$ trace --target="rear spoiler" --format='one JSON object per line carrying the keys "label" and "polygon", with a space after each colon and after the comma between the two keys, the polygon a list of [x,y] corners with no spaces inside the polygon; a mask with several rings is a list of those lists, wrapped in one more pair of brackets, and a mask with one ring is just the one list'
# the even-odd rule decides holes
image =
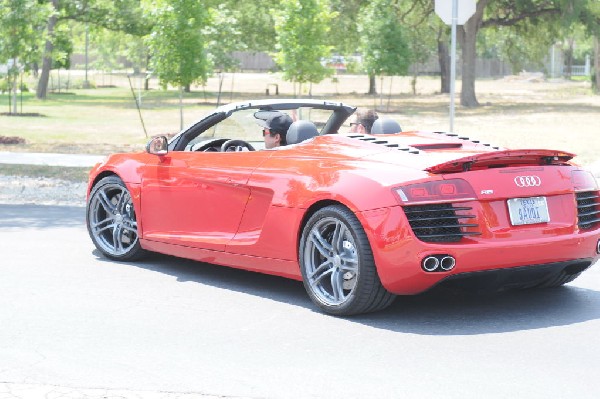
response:
{"label": "rear spoiler", "polygon": [[429,167],[424,170],[434,174],[449,173],[457,173],[466,171],[493,168],[498,168],[515,166],[550,165],[564,165],[576,155],[574,154],[562,151],[533,149],[522,149],[518,150],[508,150],[483,153],[462,158]]}

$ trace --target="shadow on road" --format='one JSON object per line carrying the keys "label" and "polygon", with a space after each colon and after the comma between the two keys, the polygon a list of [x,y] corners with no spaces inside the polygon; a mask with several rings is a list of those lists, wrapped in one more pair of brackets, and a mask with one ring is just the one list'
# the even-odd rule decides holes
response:
{"label": "shadow on road", "polygon": [[[472,335],[527,330],[575,324],[600,318],[600,291],[576,287],[577,280],[572,284],[562,288],[518,291],[496,294],[478,295],[438,288],[421,295],[398,297],[394,304],[382,312],[348,318],[349,321],[395,332],[428,335]],[[179,282],[192,282],[265,298],[318,312],[315,306],[310,302],[301,282],[157,254],[152,254],[147,260],[127,265],[174,276]],[[85,231],[85,209],[80,207],[20,205],[0,205],[0,228],[37,228],[78,227]],[[97,250],[93,254],[102,262],[112,262],[102,257]],[[598,263],[585,273],[593,272],[600,264]]]}
{"label": "shadow on road", "polygon": [[438,289],[416,296],[399,297],[391,307],[382,312],[358,317],[353,320],[364,324],[393,331],[427,335],[471,335],[529,330],[575,324],[600,318],[600,292],[568,285],[563,287],[551,289],[535,289],[483,295],[463,292]]}
{"label": "shadow on road", "polygon": [[24,205],[0,204],[0,228],[36,228],[77,227],[85,226],[85,207],[56,206]]}
{"label": "shadow on road", "polygon": [[[378,328],[403,333],[426,335],[473,335],[537,329],[579,323],[600,318],[600,292],[571,286],[552,289],[536,289],[484,295],[440,288],[419,295],[398,297],[392,306],[381,312],[351,317],[346,320]],[[224,267],[157,254],[152,254],[149,259],[131,265],[173,276],[180,282],[193,282],[261,297],[309,309],[318,312],[317,308],[310,302],[301,282]],[[99,259],[103,259],[98,251],[94,252]]]}
{"label": "shadow on road", "polygon": [[[162,273],[175,277],[178,282],[187,283],[191,282],[214,287],[226,290],[230,290],[307,308],[313,308],[301,282],[285,278],[205,263],[156,253],[152,253],[141,261],[132,263],[123,263],[130,267],[138,267],[155,272]],[[114,263],[114,262],[103,257],[97,249],[92,252],[100,261]]]}

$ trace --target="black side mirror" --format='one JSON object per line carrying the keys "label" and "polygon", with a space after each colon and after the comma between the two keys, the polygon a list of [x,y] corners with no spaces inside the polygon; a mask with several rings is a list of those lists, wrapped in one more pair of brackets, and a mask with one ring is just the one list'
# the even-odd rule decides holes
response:
{"label": "black side mirror", "polygon": [[146,151],[151,154],[162,156],[168,154],[168,141],[166,136],[158,136],[151,139],[148,143],[146,147]]}

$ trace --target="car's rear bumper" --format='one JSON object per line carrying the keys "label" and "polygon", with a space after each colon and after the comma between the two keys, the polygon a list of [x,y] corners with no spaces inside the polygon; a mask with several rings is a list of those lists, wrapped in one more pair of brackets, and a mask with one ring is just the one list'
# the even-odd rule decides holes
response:
{"label": "car's rear bumper", "polygon": [[448,276],[441,281],[438,285],[442,285],[448,287],[457,287],[479,292],[484,291],[495,291],[511,289],[520,289],[538,287],[551,287],[560,285],[575,278],[582,272],[589,268],[595,262],[589,258],[562,262],[498,269],[461,273]]}
{"label": "car's rear bumper", "polygon": [[[416,294],[427,290],[445,280],[463,280],[485,271],[502,279],[506,278],[506,286],[519,284],[519,279],[523,280],[523,286],[540,284],[563,270],[581,268],[585,269],[600,259],[597,249],[600,238],[600,229],[577,233],[522,239],[487,240],[476,242],[430,243],[421,241],[414,236],[400,208],[394,207],[361,214],[360,217],[371,244],[379,276],[383,285],[388,291],[398,294]],[[423,259],[429,255],[451,255],[456,261],[455,267],[450,271],[425,272],[421,266]],[[473,285],[480,281],[484,285],[483,280],[473,279]],[[528,272],[518,272],[525,267]],[[485,278],[486,281],[495,277]]]}

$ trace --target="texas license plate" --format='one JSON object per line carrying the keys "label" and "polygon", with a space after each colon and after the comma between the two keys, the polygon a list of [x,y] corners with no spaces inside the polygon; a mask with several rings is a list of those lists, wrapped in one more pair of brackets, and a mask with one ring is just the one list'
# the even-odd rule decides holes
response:
{"label": "texas license plate", "polygon": [[514,198],[507,201],[511,223],[513,225],[520,225],[545,223],[550,221],[546,197],[531,197],[529,198]]}

